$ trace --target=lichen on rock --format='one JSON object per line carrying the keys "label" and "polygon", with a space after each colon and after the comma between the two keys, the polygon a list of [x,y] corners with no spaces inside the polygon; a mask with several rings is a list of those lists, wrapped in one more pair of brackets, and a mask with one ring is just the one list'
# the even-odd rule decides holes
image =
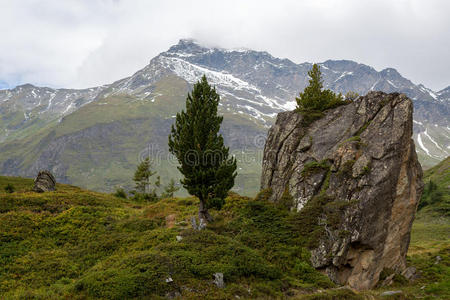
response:
{"label": "lichen on rock", "polygon": [[264,151],[261,189],[271,189],[270,201],[279,202],[287,186],[294,200],[293,207],[299,211],[299,222],[311,223],[297,226],[314,226],[305,231],[314,235],[316,240],[310,243],[312,265],[327,274],[335,283],[346,284],[357,289],[369,289],[377,284],[381,271],[386,268],[399,272],[406,268],[406,255],[409,244],[411,226],[423,187],[421,166],[418,161],[412,137],[412,101],[402,94],[394,93],[371,92],[346,105],[325,111],[323,117],[306,126],[302,115],[295,111],[279,113],[275,124],[269,131]]}

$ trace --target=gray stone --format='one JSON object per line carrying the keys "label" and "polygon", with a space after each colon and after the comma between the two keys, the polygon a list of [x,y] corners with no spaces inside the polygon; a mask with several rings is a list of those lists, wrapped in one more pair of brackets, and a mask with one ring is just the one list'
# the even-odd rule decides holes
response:
{"label": "gray stone", "polygon": [[172,283],[173,281],[173,280],[170,276],[166,278],[165,281],[167,283]]}
{"label": "gray stone", "polygon": [[42,192],[56,191],[55,190],[56,181],[53,175],[48,171],[44,170],[45,171],[40,171],[34,181],[34,186],[33,191],[41,193]]}
{"label": "gray stone", "polygon": [[224,281],[224,277],[223,273],[216,273],[212,276],[214,276],[214,284],[219,288],[224,288],[225,286]]}
{"label": "gray stone", "polygon": [[385,297],[389,296],[398,295],[404,293],[401,291],[388,291],[381,293],[380,296]]}
{"label": "gray stone", "polygon": [[[406,255],[409,244],[411,228],[418,202],[423,188],[421,167],[418,161],[412,137],[413,122],[412,116],[413,108],[412,101],[403,94],[393,93],[372,92],[348,104],[326,111],[324,117],[304,127],[302,115],[295,111],[279,113],[275,124],[269,131],[264,151],[261,184],[262,189],[270,188],[273,192],[269,201],[278,202],[287,186],[294,199],[293,207],[300,211],[321,192],[336,205],[329,206],[337,213],[337,224],[331,224],[325,211],[316,223],[324,228],[325,235],[320,237],[316,248],[311,249],[311,261],[313,266],[324,271],[334,282],[360,290],[373,288],[377,284],[381,270],[388,268],[400,274],[406,267]],[[328,166],[305,172],[305,166],[312,161]]]}
{"label": "gray stone", "polygon": [[411,267],[406,268],[402,273],[403,276],[410,281],[414,281],[415,279],[419,277],[417,273],[417,269],[415,267],[411,266]]}
{"label": "gray stone", "polygon": [[202,219],[200,219],[198,225],[197,222],[196,217],[193,216],[191,219],[191,224],[193,229],[196,230],[201,230],[205,228],[206,228],[206,222]]}
{"label": "gray stone", "polygon": [[439,264],[440,263],[442,259],[441,256],[438,255],[437,257],[436,255],[435,264]]}

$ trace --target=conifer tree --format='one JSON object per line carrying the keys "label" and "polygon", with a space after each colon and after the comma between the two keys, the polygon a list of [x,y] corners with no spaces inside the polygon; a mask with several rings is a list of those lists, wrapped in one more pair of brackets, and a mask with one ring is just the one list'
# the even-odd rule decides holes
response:
{"label": "conifer tree", "polygon": [[195,84],[191,93],[186,98],[186,109],[177,114],[175,123],[172,128],[169,138],[169,151],[176,156],[180,165],[178,168],[185,178],[181,182],[189,193],[199,198],[200,202],[199,209],[199,218],[206,222],[212,220],[207,208],[215,207],[220,208],[229,190],[233,187],[236,174],[236,159],[229,156],[229,148],[224,146],[223,138],[219,131],[223,118],[217,114],[220,97],[216,90],[209,85],[205,76]]}
{"label": "conifer tree", "polygon": [[161,196],[161,198],[172,198],[174,197],[174,193],[178,191],[180,188],[175,185],[175,180],[172,178],[167,186],[164,187],[164,191]]}
{"label": "conifer tree", "polygon": [[330,90],[329,89],[323,90],[323,82],[321,73],[320,68],[317,64],[313,64],[312,69],[308,72],[309,78],[310,76],[309,84],[299,96],[296,100],[298,105],[298,109],[303,112],[312,111],[316,111],[320,112],[329,108],[335,107],[344,103],[342,95],[340,94],[337,95]]}
{"label": "conifer tree", "polygon": [[151,170],[151,162],[149,158],[150,157],[146,157],[138,166],[135,172],[133,180],[135,182],[136,186],[136,190],[142,193],[145,193],[149,191],[150,183],[150,177],[157,173]]}

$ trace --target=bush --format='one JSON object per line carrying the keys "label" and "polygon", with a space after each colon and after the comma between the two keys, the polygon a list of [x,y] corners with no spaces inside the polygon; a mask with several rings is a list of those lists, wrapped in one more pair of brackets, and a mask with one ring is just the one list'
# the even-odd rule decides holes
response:
{"label": "bush", "polygon": [[115,192],[116,193],[113,193],[114,196],[120,198],[127,199],[127,195],[124,189],[122,188],[117,188]]}
{"label": "bush", "polygon": [[208,210],[209,209],[214,209],[219,210],[223,207],[225,203],[225,199],[224,199],[217,197],[213,197],[215,198],[210,198],[207,203]]}
{"label": "bush", "polygon": [[283,209],[289,210],[293,207],[294,203],[294,199],[292,195],[290,193],[289,188],[287,185],[281,197],[278,202],[278,205]]}
{"label": "bush", "polygon": [[13,193],[15,191],[15,187],[11,184],[7,184],[4,189],[6,193]]}
{"label": "bush", "polygon": [[443,197],[443,193],[439,188],[436,183],[434,183],[431,179],[425,186],[423,192],[418,208],[419,210],[426,206],[436,203],[438,203],[442,201]]}
{"label": "bush", "polygon": [[359,94],[355,92],[351,91],[350,91],[345,94],[345,98],[346,100],[350,100],[353,101],[359,97]]}
{"label": "bush", "polygon": [[133,197],[131,198],[135,201],[140,202],[155,202],[159,200],[159,198],[155,191],[152,191],[148,193],[143,193],[135,191],[132,191]]}
{"label": "bush", "polygon": [[267,188],[260,191],[255,198],[255,200],[260,201],[268,201],[270,198],[273,192],[271,188]]}

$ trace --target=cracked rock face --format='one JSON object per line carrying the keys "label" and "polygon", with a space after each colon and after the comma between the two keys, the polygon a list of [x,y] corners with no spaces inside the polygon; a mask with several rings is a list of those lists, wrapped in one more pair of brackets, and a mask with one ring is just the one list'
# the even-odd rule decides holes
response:
{"label": "cracked rock face", "polygon": [[336,283],[348,285],[356,289],[370,289],[377,284],[381,272],[385,267],[400,272],[406,268],[406,255],[409,244],[411,227],[423,187],[421,166],[418,161],[412,137],[412,120],[413,104],[404,94],[372,92],[349,104],[327,111],[324,117],[306,126],[302,116],[295,111],[279,113],[274,126],[270,129],[264,151],[261,189],[272,189],[271,201],[278,201],[287,187],[294,199],[293,208],[301,212],[319,198],[324,201],[316,224],[324,229],[313,249],[311,260],[314,267],[323,271]]}

